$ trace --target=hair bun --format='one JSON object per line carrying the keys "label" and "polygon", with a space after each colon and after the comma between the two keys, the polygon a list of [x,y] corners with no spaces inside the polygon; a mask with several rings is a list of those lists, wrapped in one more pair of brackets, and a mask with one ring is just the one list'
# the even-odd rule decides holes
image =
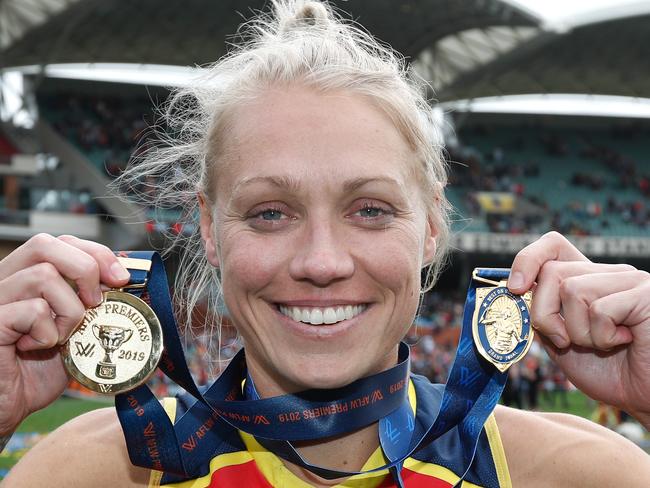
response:
{"label": "hair bun", "polygon": [[280,25],[280,32],[285,33],[296,29],[308,27],[327,27],[330,22],[330,14],[327,7],[319,1],[308,0],[306,1],[284,2],[275,3],[277,7],[284,3],[284,8],[277,9],[277,15]]}
{"label": "hair bun", "polygon": [[328,11],[322,3],[314,1],[306,1],[296,13],[296,21],[303,21],[315,25],[322,23],[327,23],[329,19]]}

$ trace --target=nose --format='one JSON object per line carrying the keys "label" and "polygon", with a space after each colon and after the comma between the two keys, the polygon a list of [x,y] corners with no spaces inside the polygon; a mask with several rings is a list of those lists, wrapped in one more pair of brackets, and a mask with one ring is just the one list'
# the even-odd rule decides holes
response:
{"label": "nose", "polygon": [[290,262],[289,271],[290,275],[294,280],[310,282],[317,286],[324,287],[334,282],[349,278],[354,272],[354,261],[346,246],[345,240],[341,234],[336,232],[333,224],[320,222],[306,227],[301,241],[298,245],[298,250]]}

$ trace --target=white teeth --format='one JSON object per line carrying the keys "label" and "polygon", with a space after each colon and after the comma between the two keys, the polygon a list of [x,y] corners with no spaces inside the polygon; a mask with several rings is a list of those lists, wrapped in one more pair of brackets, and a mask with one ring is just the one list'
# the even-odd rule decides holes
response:
{"label": "white teeth", "polygon": [[308,309],[303,309],[301,315],[300,321],[308,323],[310,323],[310,313]]}
{"label": "white teeth", "polygon": [[336,321],[341,321],[346,319],[345,310],[344,312],[344,307],[337,307],[336,312]]}
{"label": "white teeth", "polygon": [[292,313],[288,316],[290,316],[296,321],[301,321],[302,315],[302,313],[300,309],[298,308],[292,308]]}
{"label": "white teeth", "polygon": [[307,323],[312,325],[333,324],[344,320],[348,320],[358,315],[365,310],[366,306],[362,305],[355,306],[347,305],[348,306],[328,307],[323,308],[313,307],[307,308],[280,306],[279,309],[282,314],[291,318],[296,321]]}
{"label": "white teeth", "polygon": [[323,323],[328,324],[332,324],[336,322],[337,322],[336,311],[332,308],[326,308],[323,313]]}
{"label": "white teeth", "polygon": [[310,316],[310,320],[309,322],[313,325],[319,325],[323,323],[323,314],[322,310],[316,308],[311,311]]}
{"label": "white teeth", "polygon": [[345,319],[350,319],[354,316],[353,311],[353,307],[349,305],[345,307]]}

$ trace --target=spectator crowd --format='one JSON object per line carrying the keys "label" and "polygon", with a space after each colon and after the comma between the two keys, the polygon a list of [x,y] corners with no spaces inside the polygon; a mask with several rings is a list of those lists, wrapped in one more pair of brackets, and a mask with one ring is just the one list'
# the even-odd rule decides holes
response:
{"label": "spectator crowd", "polygon": [[[643,158],[644,151],[622,149],[643,147],[650,131],[646,126],[616,126],[609,129],[579,130],[575,129],[557,130],[540,127],[531,132],[530,127],[510,128],[510,133],[504,138],[502,129],[479,124],[460,131],[460,139],[465,143],[448,149],[448,160],[451,166],[450,187],[462,194],[462,203],[472,217],[484,218],[490,231],[502,233],[537,233],[549,230],[576,235],[599,235],[605,233],[617,222],[628,224],[641,233],[650,230],[650,167]],[[512,194],[526,210],[509,213],[490,213],[483,210],[476,197],[477,192],[503,192]],[[547,165],[572,166],[578,161],[587,162],[588,170],[578,168],[561,181],[548,181],[544,175]],[[559,186],[565,194],[570,195],[576,190],[587,190],[578,197],[557,203],[545,193],[545,186]],[[480,150],[471,143],[475,140],[484,141]],[[485,143],[495,136],[492,143]]]}

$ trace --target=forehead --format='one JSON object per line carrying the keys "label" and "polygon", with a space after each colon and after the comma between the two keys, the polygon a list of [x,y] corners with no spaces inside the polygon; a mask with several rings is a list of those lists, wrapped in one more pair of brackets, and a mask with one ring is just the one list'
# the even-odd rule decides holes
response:
{"label": "forehead", "polygon": [[287,175],[298,181],[336,184],[342,180],[363,177],[387,177],[398,181],[404,185],[410,185],[414,177],[415,157],[408,144],[387,115],[363,96],[341,92],[323,93],[302,86],[271,89],[245,104],[234,109],[229,118],[228,128],[221,137],[221,157],[218,164],[217,177],[219,192],[227,191],[241,180],[253,177]]}

